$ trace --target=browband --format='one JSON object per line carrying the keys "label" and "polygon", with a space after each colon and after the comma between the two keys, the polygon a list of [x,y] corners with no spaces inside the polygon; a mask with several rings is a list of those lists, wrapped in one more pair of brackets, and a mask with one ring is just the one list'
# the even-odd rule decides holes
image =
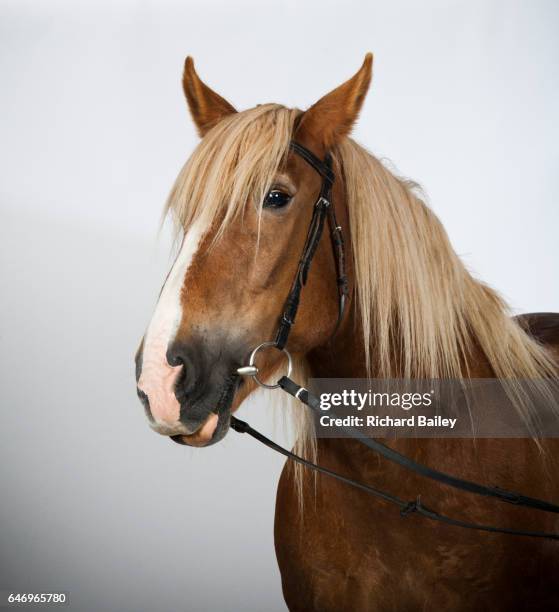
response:
{"label": "browband", "polygon": [[329,185],[331,187],[336,179],[331,167],[330,155],[329,154],[324,162],[317,157],[309,150],[295,141],[291,141],[289,147],[301,157],[318,172]]}

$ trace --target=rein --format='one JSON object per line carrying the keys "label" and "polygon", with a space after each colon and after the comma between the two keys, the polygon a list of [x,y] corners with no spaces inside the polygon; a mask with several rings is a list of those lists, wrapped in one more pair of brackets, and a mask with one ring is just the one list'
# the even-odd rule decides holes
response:
{"label": "rein", "polygon": [[[260,386],[272,389],[280,388],[300,401],[314,411],[320,413],[319,399],[305,388],[298,385],[289,378],[292,368],[291,356],[285,348],[291,328],[295,321],[302,290],[305,285],[312,260],[321,238],[326,218],[329,226],[331,242],[335,260],[339,303],[338,319],[334,333],[336,332],[343,318],[349,295],[349,286],[345,268],[345,254],[342,228],[338,225],[331,199],[332,186],[335,178],[330,154],[322,161],[309,150],[298,143],[291,141],[290,148],[310,165],[322,178],[322,185],[314,209],[303,250],[291,288],[286,300],[275,340],[261,343],[252,351],[247,365],[237,369],[237,375],[253,377]],[[285,449],[251,427],[248,423],[231,416],[231,428],[240,433],[246,433],[271,449],[312,470],[331,477],[399,507],[402,518],[415,513],[428,519],[462,528],[511,535],[559,540],[559,533],[520,530],[468,522],[440,514],[421,503],[419,494],[414,501],[406,501],[390,493],[359,482],[307,460]],[[366,437],[354,428],[344,426],[344,430],[353,438],[387,459],[426,478],[463,491],[494,498],[500,501],[552,513],[559,513],[559,506],[543,500],[526,496],[496,487],[491,487],[459,478],[418,463],[374,439]],[[264,384],[258,377],[258,369],[255,363],[257,353],[266,348],[274,348],[284,352],[288,360],[287,375],[278,380],[276,384]]]}

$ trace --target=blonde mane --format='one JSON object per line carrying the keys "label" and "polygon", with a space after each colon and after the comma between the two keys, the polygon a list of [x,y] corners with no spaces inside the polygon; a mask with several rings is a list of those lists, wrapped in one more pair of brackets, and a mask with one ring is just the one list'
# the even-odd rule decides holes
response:
{"label": "blonde mane", "polygon": [[[455,253],[440,222],[418,195],[415,184],[397,177],[376,158],[351,139],[346,138],[332,151],[337,177],[343,177],[349,214],[355,289],[354,302],[361,323],[368,371],[373,378],[467,378],[470,351],[475,347],[483,354],[496,377],[507,381],[556,378],[557,369],[547,351],[526,333],[510,316],[505,304],[494,291],[473,277]],[[301,113],[272,103],[226,117],[207,134],[180,172],[167,204],[166,211],[171,212],[182,230],[201,217],[207,224],[218,222],[216,240],[229,222],[243,211],[247,203],[261,202],[277,171],[285,160],[296,119]],[[530,415],[519,394],[514,403],[524,418]]]}
{"label": "blonde mane", "polygon": [[557,370],[546,351],[512,319],[506,305],[496,292],[472,276],[452,248],[442,224],[416,193],[416,184],[397,177],[370,153],[349,138],[336,148],[335,156],[343,172],[349,215],[357,298],[369,371],[377,377],[400,378],[468,378],[468,358],[474,346],[480,349],[498,379],[533,379],[557,376]]}
{"label": "blonde mane", "polygon": [[229,223],[243,212],[247,203],[256,203],[260,207],[278,169],[284,161],[296,118],[301,111],[288,109],[278,104],[264,104],[249,110],[230,115],[217,124],[203,139],[180,171],[167,202],[164,214],[172,213],[179,233],[199,219],[206,227],[218,222],[214,240],[218,240]]}

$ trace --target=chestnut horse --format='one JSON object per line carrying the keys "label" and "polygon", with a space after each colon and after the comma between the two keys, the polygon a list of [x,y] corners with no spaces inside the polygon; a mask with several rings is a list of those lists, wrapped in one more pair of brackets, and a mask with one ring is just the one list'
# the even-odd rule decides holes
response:
{"label": "chestnut horse", "polygon": [[[318,244],[287,347],[299,365],[296,381],[303,383],[303,374],[319,378],[449,378],[556,379],[559,354],[559,315],[536,315],[512,319],[497,293],[471,276],[452,248],[440,222],[422,200],[415,184],[397,177],[349,136],[372,80],[372,57],[369,53],[358,73],[303,112],[268,103],[240,113],[199,79],[191,58],[186,60],[182,86],[201,141],[181,171],[166,205],[183,237],[136,358],[138,391],[153,430],[187,445],[206,446],[221,440],[228,431],[232,414],[256,387],[254,381],[234,374],[254,347],[273,338],[298,262],[322,179],[289,145],[293,139],[322,159],[330,153],[336,178],[331,198],[345,235],[350,296],[349,306],[335,334],[338,313],[335,262],[327,237]],[[403,518],[390,506],[342,483],[297,469],[288,461],[279,481],[275,521],[275,543],[285,599],[290,611],[435,610],[547,610],[559,608],[559,542],[464,530],[416,517]],[[303,423],[296,448],[325,467],[411,500],[420,493],[446,515],[481,523],[552,532],[559,531],[557,515],[522,508],[442,487],[383,459],[352,439],[316,439]],[[510,489],[552,501],[559,501],[559,447],[555,439],[397,439],[386,443],[415,460],[463,478]],[[259,357],[259,374],[270,381],[283,365],[282,352],[269,349]],[[512,404],[512,408],[527,416],[531,407]],[[297,411],[302,423],[309,420],[302,405]]]}

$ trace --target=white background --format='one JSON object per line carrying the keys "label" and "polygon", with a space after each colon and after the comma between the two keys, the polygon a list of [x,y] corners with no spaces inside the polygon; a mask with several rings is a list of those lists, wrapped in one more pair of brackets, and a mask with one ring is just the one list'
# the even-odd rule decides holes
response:
{"label": "white background", "polygon": [[[356,72],[368,50],[375,52],[373,84],[354,137],[377,155],[390,158],[401,173],[419,181],[468,266],[507,298],[515,311],[558,310],[559,148],[559,5],[552,1],[333,1],[236,2],[191,0],[180,2],[0,2],[0,169],[2,276],[2,348],[0,589],[58,588],[69,591],[74,610],[284,610],[272,539],[275,488],[282,461],[251,441],[229,435],[222,444],[198,452],[175,446],[150,432],[134,392],[132,355],[147,323],[170,259],[168,230],[157,236],[161,207],[179,168],[197,142],[179,84],[185,55],[193,54],[200,76],[241,110],[269,100],[303,108]],[[257,399],[242,410],[253,424],[273,433],[271,412]]]}

